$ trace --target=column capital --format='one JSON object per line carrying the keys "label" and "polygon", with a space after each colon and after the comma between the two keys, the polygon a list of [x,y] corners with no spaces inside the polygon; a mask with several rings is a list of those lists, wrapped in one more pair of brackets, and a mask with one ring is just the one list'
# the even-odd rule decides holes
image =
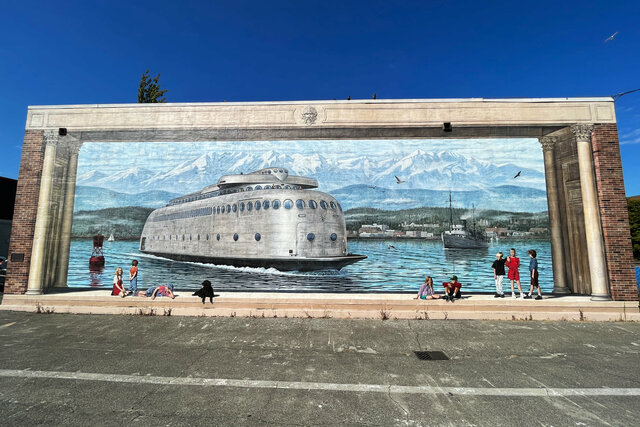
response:
{"label": "column capital", "polygon": [[559,138],[555,136],[545,136],[538,138],[544,152],[554,151],[553,150],[553,149]]}
{"label": "column capital", "polygon": [[57,131],[51,130],[45,130],[44,133],[45,146],[51,146],[55,147],[58,145],[59,141],[59,136]]}
{"label": "column capital", "polygon": [[572,132],[576,137],[578,141],[584,141],[591,142],[592,133],[594,128],[594,124],[588,123],[586,124],[574,124],[570,127]]}

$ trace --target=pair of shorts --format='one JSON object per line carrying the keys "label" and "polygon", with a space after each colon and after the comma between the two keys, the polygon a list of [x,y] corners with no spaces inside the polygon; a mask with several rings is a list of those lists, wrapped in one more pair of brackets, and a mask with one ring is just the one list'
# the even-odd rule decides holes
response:
{"label": "pair of shorts", "polygon": [[508,272],[508,276],[509,280],[520,280],[519,271],[516,269],[510,269]]}
{"label": "pair of shorts", "polygon": [[532,278],[531,279],[531,286],[539,288],[538,277],[538,273],[537,269],[534,273]]}

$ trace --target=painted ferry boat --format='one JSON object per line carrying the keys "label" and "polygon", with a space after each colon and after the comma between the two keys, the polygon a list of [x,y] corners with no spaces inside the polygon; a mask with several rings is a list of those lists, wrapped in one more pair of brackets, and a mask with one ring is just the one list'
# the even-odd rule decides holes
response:
{"label": "painted ferry boat", "polygon": [[289,175],[288,170],[280,167],[270,167],[246,174],[223,175],[215,185],[208,186],[197,192],[181,196],[170,201],[167,206],[154,210],[147,219],[140,238],[140,252],[176,260],[246,267],[275,268],[282,271],[309,271],[325,269],[339,269],[368,257],[348,253],[345,221],[341,206],[337,200],[329,194],[315,190],[319,186],[314,178]]}

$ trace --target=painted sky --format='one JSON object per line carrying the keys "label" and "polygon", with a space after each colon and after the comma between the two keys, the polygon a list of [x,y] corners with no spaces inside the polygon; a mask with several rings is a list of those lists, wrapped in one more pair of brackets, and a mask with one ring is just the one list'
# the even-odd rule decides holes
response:
{"label": "painted sky", "polygon": [[[290,174],[315,178],[319,189],[336,195],[346,208],[381,206],[392,210],[426,206],[439,206],[451,190],[460,206],[482,203],[485,209],[495,208],[516,211],[546,211],[546,191],[542,150],[537,139],[484,140],[322,140],[180,143],[85,143],[80,151],[77,184],[83,187],[98,187],[115,192],[139,195],[140,202],[161,190],[176,195],[195,192],[216,183],[222,175],[253,172],[265,168],[286,167]],[[121,196],[111,201],[116,204],[129,203],[130,196]],[[90,209],[86,202],[77,198],[77,211]]]}
{"label": "painted sky", "polygon": [[[0,175],[17,178],[27,105],[119,103],[135,102],[140,75],[148,67],[154,75],[159,72],[170,102],[301,100],[344,99],[370,99],[375,92],[379,99],[423,98],[466,98],[607,96],[639,87],[640,51],[640,1],[607,2],[588,0],[519,2],[435,1],[303,1],[162,1],[18,1],[0,1],[0,53],[4,63],[0,70],[0,125],[2,129]],[[616,104],[627,195],[640,194],[640,102],[640,92],[622,97]],[[606,38],[617,31],[616,39],[605,43]]]}
{"label": "painted sky", "polygon": [[445,151],[498,165],[509,163],[536,170],[543,173],[544,169],[541,146],[536,139],[484,139],[480,140],[388,140],[354,141],[332,140],[293,141],[268,141],[176,143],[172,142],[146,143],[84,143],[79,156],[78,174],[82,175],[97,168],[107,172],[117,173],[138,166],[157,171],[170,169],[186,161],[195,159],[206,153],[217,153],[240,152],[259,154],[272,150],[285,154],[299,154],[309,156],[317,153],[326,158],[337,160],[352,157],[365,156],[372,160],[403,157],[417,149],[433,153]]}

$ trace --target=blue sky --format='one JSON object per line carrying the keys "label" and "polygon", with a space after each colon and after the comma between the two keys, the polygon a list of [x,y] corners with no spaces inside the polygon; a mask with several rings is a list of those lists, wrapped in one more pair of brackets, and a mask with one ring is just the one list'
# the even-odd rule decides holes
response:
{"label": "blue sky", "polygon": [[[640,1],[497,2],[447,1],[394,2],[382,1],[319,2],[247,1],[66,1],[60,2],[3,0],[0,5],[0,123],[2,127],[0,175],[17,178],[27,105],[135,102],[140,74],[147,68],[158,74],[171,102],[294,100],[369,98],[375,92],[381,98],[552,97],[605,96],[640,87]],[[627,195],[640,194],[640,168],[634,167],[640,157],[640,92],[623,97],[616,103]],[[607,44],[603,40],[618,30],[617,38]]]}

